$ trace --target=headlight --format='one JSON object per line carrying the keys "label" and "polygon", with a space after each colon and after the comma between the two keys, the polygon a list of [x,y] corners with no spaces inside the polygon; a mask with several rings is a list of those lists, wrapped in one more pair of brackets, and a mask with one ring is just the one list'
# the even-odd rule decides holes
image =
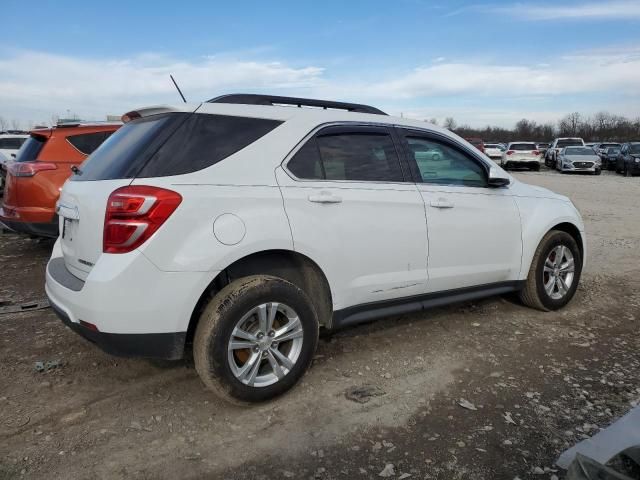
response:
{"label": "headlight", "polygon": [[635,163],[640,163],[640,158],[635,158]]}

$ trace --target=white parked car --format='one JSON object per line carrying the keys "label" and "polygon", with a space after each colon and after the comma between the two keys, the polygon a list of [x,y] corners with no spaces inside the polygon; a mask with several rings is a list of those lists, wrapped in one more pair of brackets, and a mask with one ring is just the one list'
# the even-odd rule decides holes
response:
{"label": "white parked car", "polygon": [[557,157],[559,152],[564,148],[570,146],[580,146],[584,148],[585,144],[582,138],[574,137],[563,137],[561,138],[556,138],[552,143],[546,152],[544,157],[546,166],[553,168],[557,168]]}
{"label": "white parked car", "polygon": [[[576,291],[586,256],[584,227],[579,213],[567,197],[517,181],[462,138],[444,129],[418,121],[387,116],[371,106],[259,95],[228,95],[197,105],[162,106],[139,109],[124,116],[125,125],[95,151],[64,186],[58,205],[61,235],[56,242],[46,271],[46,291],[53,309],[68,326],[112,354],[179,359],[192,347],[197,371],[206,385],[224,398],[246,401],[261,401],[285,392],[301,378],[313,358],[320,327],[330,330],[391,315],[420,311],[431,307],[516,291],[525,304],[544,311],[566,306]],[[443,159],[414,153],[440,151]]]}
{"label": "white parked car", "polygon": [[11,161],[15,158],[18,151],[22,145],[29,137],[29,135],[17,134],[6,134],[2,133],[4,134],[0,134],[0,154],[2,154],[2,158],[6,159],[6,161]]}
{"label": "white parked car", "polygon": [[502,155],[505,150],[505,146],[502,144],[484,144],[484,153],[489,157],[493,159],[501,159]]}
{"label": "white parked car", "polygon": [[558,159],[556,165],[557,170],[561,172],[589,172],[597,175],[601,175],[601,159],[591,147],[585,146],[583,147],[577,146],[575,147],[566,147],[561,150],[558,155]]}
{"label": "white parked car", "polygon": [[506,170],[513,168],[527,168],[538,172],[540,169],[541,162],[543,158],[535,143],[531,142],[511,142],[502,154],[501,165]]}

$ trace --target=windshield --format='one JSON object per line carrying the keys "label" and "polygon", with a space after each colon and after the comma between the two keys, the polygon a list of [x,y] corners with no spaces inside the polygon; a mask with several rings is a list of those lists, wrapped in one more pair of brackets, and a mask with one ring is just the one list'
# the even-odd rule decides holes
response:
{"label": "windshield", "polygon": [[594,155],[594,150],[588,147],[572,147],[570,148],[566,148],[565,150],[565,154],[568,155],[590,155],[590,156]]}
{"label": "windshield", "polygon": [[636,154],[640,153],[640,144],[632,144],[634,145],[630,145],[629,152],[635,154]]}
{"label": "windshield", "polygon": [[35,161],[43,147],[46,142],[47,138],[37,135],[32,135],[23,143],[18,152],[16,156],[16,162],[28,162]]}
{"label": "windshield", "polygon": [[557,145],[557,147],[561,147],[559,148],[570,146],[584,146],[582,140],[578,139],[565,139],[561,140],[558,140]]}
{"label": "windshield", "polygon": [[532,143],[515,143],[510,145],[509,149],[511,150],[520,151],[531,151],[536,150],[536,145]]}
{"label": "windshield", "polygon": [[608,154],[616,154],[620,152],[620,147],[611,147],[606,150]]}

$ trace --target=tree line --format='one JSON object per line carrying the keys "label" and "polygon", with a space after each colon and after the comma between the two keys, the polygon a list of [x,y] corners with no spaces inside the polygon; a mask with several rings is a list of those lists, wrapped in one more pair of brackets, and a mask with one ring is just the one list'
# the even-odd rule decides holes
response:
{"label": "tree line", "polygon": [[[458,125],[452,117],[446,118],[443,123],[444,127],[463,137],[478,137],[486,141],[494,141],[507,142],[521,140],[526,140],[542,142],[550,142],[557,137],[580,137],[587,141],[597,142],[602,141],[624,142],[629,141],[640,141],[640,117],[633,119],[605,112],[600,112],[590,117],[585,116],[576,111],[565,116],[556,123],[545,123],[541,124],[524,118],[517,122],[513,129],[491,126],[480,129],[471,127],[467,125]],[[433,123],[435,119],[428,120]]]}

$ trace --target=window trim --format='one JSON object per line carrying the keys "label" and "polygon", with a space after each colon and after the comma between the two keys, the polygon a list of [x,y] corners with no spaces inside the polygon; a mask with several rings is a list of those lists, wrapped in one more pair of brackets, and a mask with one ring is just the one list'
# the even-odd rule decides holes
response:
{"label": "window trim", "polygon": [[[475,152],[463,144],[458,142],[451,138],[438,132],[403,126],[397,126],[395,127],[401,140],[401,147],[407,163],[410,167],[415,185],[456,187],[463,188],[491,188],[488,183],[491,166]],[[431,140],[439,142],[454,149],[459,151],[472,161],[481,166],[485,173],[486,186],[475,186],[445,183],[428,183],[424,182],[420,174],[419,168],[412,154],[409,150],[408,143],[405,138],[408,137],[423,137],[427,140]]]}
{"label": "window trim", "polygon": [[[315,127],[300,140],[285,157],[280,166],[291,179],[297,182],[316,183],[320,182],[325,183],[337,183],[352,184],[356,183],[369,184],[396,185],[415,184],[410,170],[405,158],[404,151],[397,135],[393,124],[387,124],[376,122],[369,122],[337,121],[320,124]],[[329,130],[328,135],[353,132],[359,128],[365,134],[368,129],[372,132],[379,131],[388,134],[391,139],[395,149],[403,179],[402,181],[382,181],[360,180],[338,180],[316,179],[306,179],[297,177],[294,173],[289,170],[288,164],[301,148],[309,141],[318,137],[320,132],[324,130]]]}

